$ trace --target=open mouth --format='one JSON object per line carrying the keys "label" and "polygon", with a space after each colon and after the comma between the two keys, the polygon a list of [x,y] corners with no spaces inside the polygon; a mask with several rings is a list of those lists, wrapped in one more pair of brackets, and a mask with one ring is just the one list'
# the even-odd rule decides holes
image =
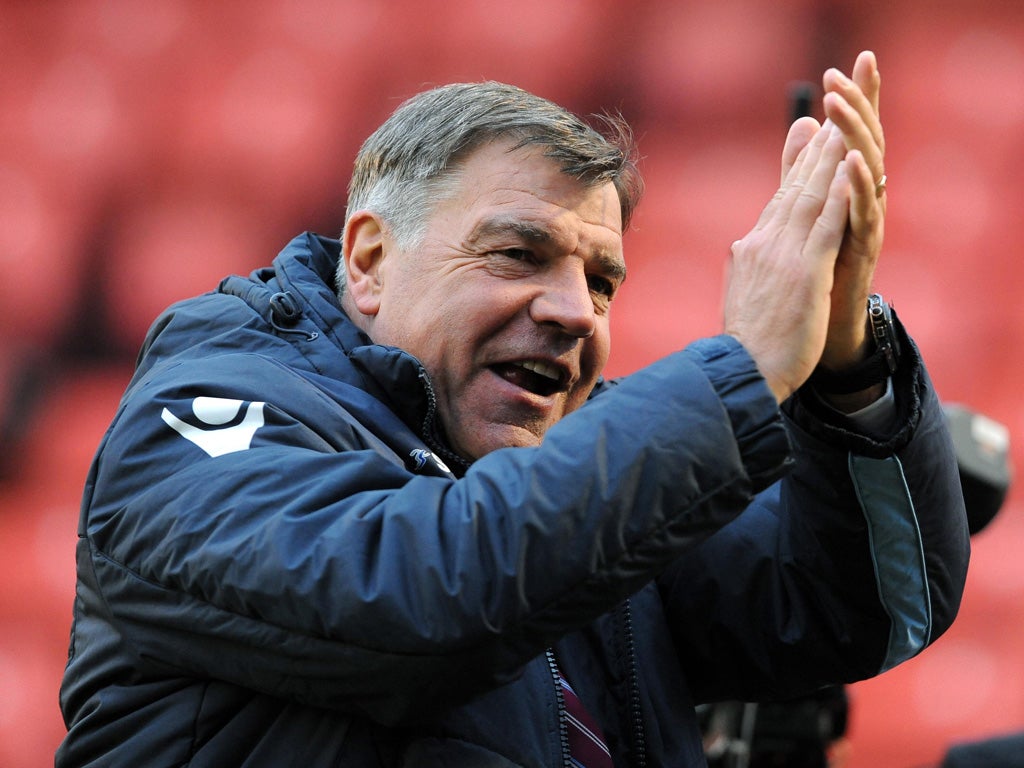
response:
{"label": "open mouth", "polygon": [[567,377],[564,371],[557,366],[542,361],[532,360],[512,362],[495,365],[492,369],[500,376],[511,383],[536,395],[547,397],[567,390]]}

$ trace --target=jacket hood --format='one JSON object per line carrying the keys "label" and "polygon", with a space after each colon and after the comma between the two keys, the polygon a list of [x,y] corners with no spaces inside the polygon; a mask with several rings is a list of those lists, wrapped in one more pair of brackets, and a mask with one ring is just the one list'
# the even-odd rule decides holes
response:
{"label": "jacket hood", "polygon": [[184,356],[191,358],[241,349],[284,356],[297,368],[365,390],[392,410],[407,426],[456,464],[465,464],[446,447],[435,424],[434,397],[425,369],[416,358],[399,348],[377,345],[347,317],[338,300],[333,286],[342,248],[339,241],[308,232],[296,236],[268,266],[255,270],[247,277],[236,275],[225,277],[215,291],[172,305],[155,321],[140,352],[136,381],[152,368]]}

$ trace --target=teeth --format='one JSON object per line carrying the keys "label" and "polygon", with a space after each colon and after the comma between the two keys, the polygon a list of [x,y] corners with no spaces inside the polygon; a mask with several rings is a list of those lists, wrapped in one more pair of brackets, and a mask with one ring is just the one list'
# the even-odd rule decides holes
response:
{"label": "teeth", "polygon": [[561,377],[561,372],[559,368],[542,361],[529,360],[517,364],[521,367],[555,381],[560,381]]}

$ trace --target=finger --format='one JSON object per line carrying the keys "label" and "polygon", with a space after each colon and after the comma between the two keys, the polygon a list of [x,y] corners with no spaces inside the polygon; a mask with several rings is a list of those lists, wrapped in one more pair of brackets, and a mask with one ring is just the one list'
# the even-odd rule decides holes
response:
{"label": "finger", "polygon": [[[818,161],[812,169],[802,189],[798,191],[793,201],[788,219],[797,225],[798,230],[819,225],[816,221],[822,215],[823,209],[831,199],[839,167],[847,154],[842,134],[836,129],[832,129],[829,138],[822,147]],[[849,197],[845,189],[848,185],[844,171],[842,184],[844,205],[848,204]],[[846,213],[844,208],[843,224],[838,233],[840,240],[845,228]]]}
{"label": "finger", "polygon": [[815,118],[809,116],[800,118],[791,125],[783,148],[781,168],[781,179],[783,183],[800,154],[818,132],[821,127]]}
{"label": "finger", "polygon": [[[870,51],[864,51],[856,59],[851,79],[835,68],[827,70],[822,78],[825,90],[825,112],[828,117],[839,121],[848,135],[848,148],[866,151],[870,164],[879,177],[883,171],[882,165],[885,151],[884,134],[879,116],[880,76],[875,55]],[[869,133],[859,130],[855,132],[848,120],[862,120]],[[874,156],[875,151],[866,140],[867,134],[877,148],[878,157]],[[842,110],[842,101],[853,110]],[[837,102],[836,97],[828,94],[836,94],[841,100]]]}
{"label": "finger", "polygon": [[807,237],[805,251],[811,254],[817,254],[824,259],[826,265],[834,265],[839,252],[847,224],[850,201],[850,185],[847,173],[847,162],[841,161],[837,166],[834,174],[830,180],[827,194]]}
{"label": "finger", "polygon": [[801,150],[776,193],[763,210],[753,231],[760,230],[774,221],[785,220],[790,214],[794,201],[803,189],[814,168],[818,165],[824,147],[829,140],[842,135],[830,123],[826,130],[819,130]]}
{"label": "finger", "polygon": [[[826,91],[823,101],[826,116],[834,120],[842,114],[851,120],[856,120],[864,123],[868,130],[871,141],[884,153],[884,135],[875,104],[856,83],[837,70],[831,69],[825,75]],[[839,114],[834,111],[840,103],[850,108]]]}
{"label": "finger", "polygon": [[837,92],[829,92],[824,99],[824,107],[827,115],[843,132],[848,150],[856,149],[863,153],[877,179],[884,173],[884,140],[880,123],[872,117],[866,122],[863,114]]}
{"label": "finger", "polygon": [[853,150],[846,155],[846,168],[850,183],[851,192],[850,215],[850,230],[853,237],[863,240],[868,237],[884,214],[885,200],[884,194],[880,196],[876,190],[874,174],[860,152]]}
{"label": "finger", "polygon": [[874,113],[879,116],[880,73],[878,69],[876,55],[871,51],[863,51],[857,56],[852,73],[852,78],[871,103]]}
{"label": "finger", "polygon": [[877,118],[879,114],[880,76],[873,53],[865,52],[860,55],[855,63],[853,73],[849,77],[837,68],[829,68],[823,75],[823,87],[826,93],[832,91],[839,92],[859,109],[864,115],[866,119],[872,115]]}

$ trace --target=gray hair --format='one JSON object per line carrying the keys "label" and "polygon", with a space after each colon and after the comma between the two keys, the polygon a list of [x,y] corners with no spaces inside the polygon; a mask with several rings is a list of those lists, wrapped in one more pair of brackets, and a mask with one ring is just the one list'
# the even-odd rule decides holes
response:
{"label": "gray hair", "polygon": [[[355,211],[367,209],[379,215],[402,248],[414,248],[425,232],[434,203],[452,192],[459,161],[487,142],[505,138],[514,140],[513,150],[530,145],[543,146],[546,155],[559,163],[563,172],[591,187],[611,182],[618,192],[624,231],[644,190],[631,131],[620,115],[595,116],[602,126],[600,131],[558,105],[519,88],[496,82],[450,84],[420,93],[403,103],[364,143],[357,155],[350,183],[346,222]],[[345,267],[340,263],[337,278],[339,296],[344,289]]]}

